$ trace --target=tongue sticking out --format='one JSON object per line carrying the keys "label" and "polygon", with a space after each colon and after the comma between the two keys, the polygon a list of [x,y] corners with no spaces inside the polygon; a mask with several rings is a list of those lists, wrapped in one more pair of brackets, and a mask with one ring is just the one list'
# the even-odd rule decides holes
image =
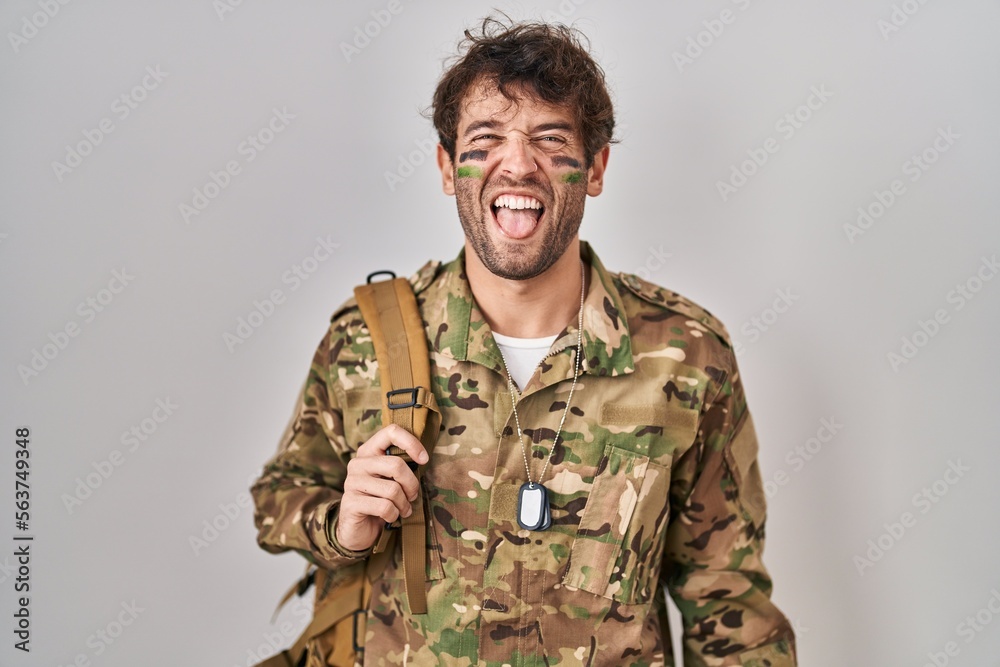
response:
{"label": "tongue sticking out", "polygon": [[537,209],[512,209],[505,207],[501,207],[496,210],[496,219],[501,229],[506,236],[516,239],[521,239],[530,235],[534,231],[542,212]]}

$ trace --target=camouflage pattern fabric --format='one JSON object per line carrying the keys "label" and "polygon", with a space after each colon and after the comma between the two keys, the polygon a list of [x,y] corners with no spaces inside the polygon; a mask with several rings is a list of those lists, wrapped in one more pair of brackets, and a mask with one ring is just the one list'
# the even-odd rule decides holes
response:
{"label": "camouflage pattern fabric", "polygon": [[[663,584],[682,612],[684,663],[689,667],[732,665],[795,666],[795,639],[789,622],[770,600],[772,583],[762,561],[766,507],[757,458],[757,441],[728,333],[715,317],[688,299],[630,275],[608,273],[588,244],[580,244],[591,277],[585,302],[582,369],[573,402],[545,481],[552,504],[552,527],[544,532],[523,531],[515,520],[517,491],[526,478],[500,353],[464,276],[464,251],[451,263],[430,262],[411,278],[427,330],[435,395],[443,417],[440,434],[422,479],[428,512],[427,615],[409,614],[398,550],[375,585],[368,617],[364,665],[528,666],[675,665],[668,636],[662,636]],[[369,554],[347,551],[330,540],[349,458],[381,425],[377,367],[371,341],[357,308],[349,300],[335,315],[316,352],[294,412],[276,453],[252,488],[259,546],[272,553],[294,550],[320,566],[340,571]],[[574,370],[576,317],[557,338],[517,401],[534,477],[541,471],[565,405]]]}

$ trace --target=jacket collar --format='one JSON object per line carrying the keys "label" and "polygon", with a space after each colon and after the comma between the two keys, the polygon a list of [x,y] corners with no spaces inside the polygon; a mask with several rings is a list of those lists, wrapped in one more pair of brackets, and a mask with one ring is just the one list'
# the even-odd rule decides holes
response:
{"label": "jacket collar", "polygon": [[[445,357],[481,364],[505,376],[501,354],[490,329],[474,299],[465,271],[464,247],[454,260],[442,266],[436,278],[419,296],[428,321],[428,340],[432,350]],[[583,358],[581,362],[581,372],[595,376],[614,376],[631,373],[634,369],[630,336],[621,299],[612,278],[587,242],[580,241],[581,257],[590,268],[589,288],[584,301]],[[575,317],[557,337],[542,365],[541,379],[536,378],[522,391],[523,395],[573,376],[575,362],[574,353],[577,336],[577,321]]]}

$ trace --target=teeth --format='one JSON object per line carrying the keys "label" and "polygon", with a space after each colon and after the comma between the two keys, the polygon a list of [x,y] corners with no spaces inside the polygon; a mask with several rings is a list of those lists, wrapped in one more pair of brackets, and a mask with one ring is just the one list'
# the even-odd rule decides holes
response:
{"label": "teeth", "polygon": [[502,195],[495,200],[493,205],[498,208],[506,207],[512,209],[542,209],[542,203],[533,197],[524,196]]}

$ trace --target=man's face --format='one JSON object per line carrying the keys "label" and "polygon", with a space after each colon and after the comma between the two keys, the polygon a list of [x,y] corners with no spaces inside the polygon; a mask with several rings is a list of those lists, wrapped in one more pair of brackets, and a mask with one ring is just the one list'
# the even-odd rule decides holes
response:
{"label": "man's face", "polygon": [[571,110],[537,101],[525,93],[514,104],[493,88],[478,86],[464,100],[458,124],[455,162],[438,146],[438,162],[442,172],[444,192],[456,196],[459,216],[467,239],[484,265],[494,274],[507,279],[524,280],[541,274],[559,259],[576,236],[583,216],[586,195],[596,196],[602,190],[604,168],[609,151],[607,147],[595,156],[591,166],[586,168],[583,144]]}

